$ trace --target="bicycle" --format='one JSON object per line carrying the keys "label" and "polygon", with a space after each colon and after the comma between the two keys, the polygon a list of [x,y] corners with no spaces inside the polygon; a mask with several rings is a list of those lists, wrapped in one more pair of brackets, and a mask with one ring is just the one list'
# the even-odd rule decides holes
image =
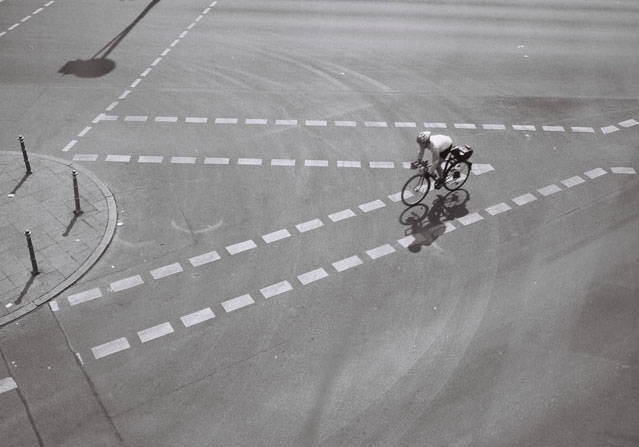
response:
{"label": "bicycle", "polygon": [[[443,186],[450,191],[454,191],[462,187],[465,183],[470,175],[472,163],[468,160],[472,154],[472,149],[469,145],[462,148],[456,146],[451,149],[444,159],[444,169],[443,167],[444,179]],[[429,173],[430,163],[423,161],[416,167],[420,172],[409,178],[402,188],[401,197],[402,202],[408,206],[413,206],[421,202],[426,196],[431,188],[431,182],[436,182],[436,177]]]}

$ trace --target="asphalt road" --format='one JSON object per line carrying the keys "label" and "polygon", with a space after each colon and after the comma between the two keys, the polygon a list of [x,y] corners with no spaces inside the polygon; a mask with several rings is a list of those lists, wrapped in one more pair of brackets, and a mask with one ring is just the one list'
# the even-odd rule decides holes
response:
{"label": "asphalt road", "polygon": [[[0,379],[11,377],[18,387],[0,393],[1,445],[94,446],[636,446],[639,442],[639,279],[639,202],[637,140],[639,125],[638,5],[631,0],[606,3],[578,0],[403,2],[357,1],[82,1],[0,1],[0,136],[4,150],[15,150],[17,134],[24,134],[30,149],[87,166],[109,185],[117,200],[119,225],[111,246],[93,269],[51,304],[0,330]],[[451,135],[456,143],[473,145],[476,171],[446,210],[433,192],[422,205],[408,209],[395,198],[410,173],[403,164],[416,156],[415,133],[426,128]]]}

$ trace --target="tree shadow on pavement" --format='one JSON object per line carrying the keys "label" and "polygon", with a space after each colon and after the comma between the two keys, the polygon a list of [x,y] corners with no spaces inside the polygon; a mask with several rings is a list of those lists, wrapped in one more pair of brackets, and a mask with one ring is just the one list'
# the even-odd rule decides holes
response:
{"label": "tree shadow on pavement", "polygon": [[138,16],[125,28],[88,60],[77,59],[73,61],[68,61],[57,71],[63,75],[72,74],[79,77],[90,78],[100,77],[109,73],[115,68],[116,64],[113,60],[106,58],[138,23],[160,0],[152,0]]}
{"label": "tree shadow on pavement", "polygon": [[405,234],[414,236],[414,240],[408,247],[409,251],[416,253],[420,252],[422,247],[431,245],[442,235],[446,232],[446,222],[451,221],[468,214],[466,205],[470,198],[468,191],[461,189],[459,190],[450,192],[445,195],[438,195],[430,207],[420,204],[407,208],[400,216],[399,220],[401,224],[407,226],[405,230]]}

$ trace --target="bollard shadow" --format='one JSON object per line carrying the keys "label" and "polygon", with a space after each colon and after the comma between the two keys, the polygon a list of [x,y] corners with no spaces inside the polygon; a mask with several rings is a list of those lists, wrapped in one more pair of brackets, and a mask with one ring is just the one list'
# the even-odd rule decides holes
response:
{"label": "bollard shadow", "polygon": [[32,274],[27,282],[24,287],[16,301],[13,303],[16,305],[20,305],[23,300],[29,289],[33,283],[37,274],[39,273],[37,273],[33,274],[32,272]]}
{"label": "bollard shadow", "polygon": [[63,75],[72,74],[78,77],[89,78],[93,78],[103,76],[112,71],[116,66],[115,62],[107,57],[139,22],[160,0],[152,0],[138,16],[125,28],[88,60],[78,59],[66,62],[57,72]]}
{"label": "bollard shadow", "polygon": [[438,195],[430,207],[420,204],[405,209],[400,216],[399,220],[401,224],[407,226],[404,234],[414,236],[414,241],[408,246],[409,252],[418,253],[425,246],[430,246],[442,235],[446,232],[446,223],[468,214],[466,205],[470,198],[468,191],[462,189],[450,192],[445,195]]}
{"label": "bollard shadow", "polygon": [[70,222],[67,226],[65,232],[63,233],[63,237],[68,237],[68,234],[69,236],[71,230],[75,224],[80,215],[80,213],[76,214],[75,212]]}
{"label": "bollard shadow", "polygon": [[24,174],[24,175],[17,185],[14,188],[9,194],[13,194],[15,195],[16,193],[20,188],[26,181],[29,178],[30,174]]}

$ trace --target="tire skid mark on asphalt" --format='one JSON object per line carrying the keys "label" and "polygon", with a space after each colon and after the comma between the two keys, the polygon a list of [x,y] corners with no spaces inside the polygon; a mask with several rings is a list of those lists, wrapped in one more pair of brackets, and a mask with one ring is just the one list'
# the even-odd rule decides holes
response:
{"label": "tire skid mark on asphalt", "polygon": [[[90,348],[96,360],[124,350],[130,348],[127,338],[121,337],[95,347]],[[302,287],[332,276],[322,266],[295,276]],[[251,294],[248,293],[226,301],[220,304],[227,314],[256,303]],[[262,296],[267,299],[295,289],[295,288],[287,279],[260,289]],[[141,333],[149,337],[159,338],[174,332],[171,323],[168,321],[137,332],[138,336],[143,342]],[[365,263],[359,255],[354,255],[331,263],[336,273],[341,273]],[[372,261],[398,251],[388,243],[365,251],[368,257]],[[192,313],[179,317],[185,327],[189,327],[188,321],[194,315],[206,315],[207,317],[196,318],[197,322],[206,321],[212,319],[214,315],[210,306]],[[466,227],[478,222],[485,220],[483,215],[476,211],[454,220]],[[425,241],[424,235],[418,234],[404,237],[396,241],[401,247],[408,249],[414,244],[419,244]],[[506,203],[502,202],[484,209],[492,216],[496,215],[511,209]],[[608,173],[600,167],[583,173],[592,180]],[[636,174],[635,168],[615,168],[620,174]],[[444,222],[446,229],[445,234],[458,229],[452,222]],[[535,200],[523,200],[520,206],[531,203],[538,198],[529,193],[518,196],[514,199],[530,196],[535,197]],[[587,173],[598,173],[591,177]],[[502,210],[494,213],[489,210]],[[580,176],[573,176],[568,179],[573,179]]]}
{"label": "tire skid mark on asphalt", "polygon": [[6,35],[9,31],[13,31],[21,25],[41,12],[46,8],[56,2],[54,0],[50,0],[41,7],[34,10],[31,14],[24,17],[17,22],[12,25],[5,31],[0,32],[0,37]]}

